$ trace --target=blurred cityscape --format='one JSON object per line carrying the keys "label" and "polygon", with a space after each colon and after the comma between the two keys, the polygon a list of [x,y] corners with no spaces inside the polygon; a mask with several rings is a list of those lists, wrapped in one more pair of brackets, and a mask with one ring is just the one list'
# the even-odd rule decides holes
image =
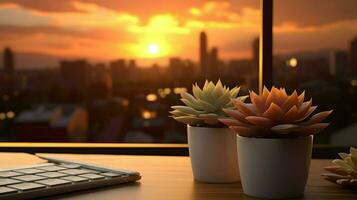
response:
{"label": "blurred cityscape", "polygon": [[[167,66],[161,66],[155,63],[150,66],[138,66],[135,59],[129,59],[119,58],[106,63],[91,63],[85,59],[75,60],[59,60],[58,65],[43,69],[20,69],[16,64],[16,51],[10,47],[6,47],[3,52],[3,67],[0,73],[0,141],[30,142],[113,142],[136,143],[148,142],[153,143],[186,143],[186,126],[168,118],[171,105],[181,104],[179,94],[183,91],[190,91],[192,84],[196,82],[202,84],[205,79],[216,81],[220,78],[228,86],[242,85],[242,93],[247,93],[248,89],[257,90],[258,80],[259,39],[251,40],[251,59],[234,59],[227,61],[219,58],[219,47],[210,47],[207,42],[209,38],[205,32],[201,32],[197,38],[199,49],[197,62],[179,57],[170,57]],[[310,52],[297,52],[286,54],[274,55],[274,85],[287,87],[290,91],[296,88],[299,92],[306,90],[308,96],[313,97],[313,103],[319,105],[320,109],[334,109],[332,124],[325,132],[316,138],[316,143],[340,145],[353,144],[356,138],[357,126],[357,106],[353,103],[357,102],[357,37],[350,42],[349,49],[328,49]]]}

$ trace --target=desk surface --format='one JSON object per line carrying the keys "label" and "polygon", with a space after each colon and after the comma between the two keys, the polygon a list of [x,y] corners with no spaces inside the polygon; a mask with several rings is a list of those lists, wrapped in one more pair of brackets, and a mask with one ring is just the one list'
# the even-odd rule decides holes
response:
{"label": "desk surface", "polygon": [[[70,160],[76,160],[110,167],[125,168],[139,171],[142,175],[142,179],[138,183],[121,185],[108,188],[99,189],[89,192],[83,192],[48,198],[48,199],[67,200],[102,200],[125,199],[135,200],[138,199],[152,200],[163,199],[167,200],[174,199],[196,199],[194,200],[227,199],[255,199],[244,195],[240,183],[230,184],[205,184],[194,181],[192,176],[190,162],[188,157],[145,156],[128,156],[106,155],[81,155],[49,154],[40,154]],[[331,162],[328,160],[313,160],[307,185],[304,199],[357,199],[357,192],[345,189],[321,179],[322,168]],[[23,155],[11,156],[4,154],[0,155],[0,159],[7,157],[6,163],[0,161],[0,168],[11,165],[16,164],[19,159],[26,160],[26,163],[31,163],[30,159],[24,157]],[[34,158],[33,162],[39,162]]]}

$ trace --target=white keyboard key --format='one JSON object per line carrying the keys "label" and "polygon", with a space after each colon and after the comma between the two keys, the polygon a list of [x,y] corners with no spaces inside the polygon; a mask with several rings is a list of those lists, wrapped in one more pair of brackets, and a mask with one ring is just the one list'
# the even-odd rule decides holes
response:
{"label": "white keyboard key", "polygon": [[15,193],[18,191],[16,190],[11,188],[5,187],[0,187],[0,195],[11,193]]}
{"label": "white keyboard key", "polygon": [[21,184],[9,185],[7,186],[13,188],[20,190],[28,190],[42,188],[46,187],[47,186],[36,183],[19,183]]}
{"label": "white keyboard key", "polygon": [[82,177],[76,176],[66,176],[68,177],[64,177],[60,178],[63,179],[74,182],[81,182],[89,180],[90,179]]}
{"label": "white keyboard key", "polygon": [[61,185],[66,184],[71,184],[71,181],[60,179],[48,179],[44,180],[36,181],[38,183],[49,186]]}
{"label": "white keyboard key", "polygon": [[20,183],[21,181],[13,179],[7,178],[0,178],[0,186],[7,185],[11,184]]}
{"label": "white keyboard key", "polygon": [[63,173],[71,175],[78,175],[87,173],[87,171],[78,169],[66,169],[68,170],[63,170],[58,172]]}
{"label": "white keyboard key", "polygon": [[34,174],[44,172],[44,171],[39,169],[33,168],[29,168],[25,169],[19,169],[14,171],[26,174]]}
{"label": "white keyboard key", "polygon": [[23,174],[21,173],[10,171],[1,171],[0,173],[0,177],[6,178],[9,177],[18,176]]}
{"label": "white keyboard key", "polygon": [[13,178],[24,181],[35,181],[45,179],[46,177],[39,176],[35,175],[24,175],[22,176],[18,176]]}
{"label": "white keyboard key", "polygon": [[38,169],[44,170],[47,171],[55,171],[64,170],[67,168],[56,166],[46,166],[44,167],[39,167]]}
{"label": "white keyboard key", "polygon": [[56,178],[60,177],[67,176],[67,174],[56,172],[47,172],[43,173],[40,173],[35,175],[44,176],[50,178]]}
{"label": "white keyboard key", "polygon": [[91,179],[101,179],[106,177],[96,174],[84,174],[79,176]]}
{"label": "white keyboard key", "polygon": [[88,173],[102,173],[102,171],[98,171],[90,169],[80,169],[87,172]]}

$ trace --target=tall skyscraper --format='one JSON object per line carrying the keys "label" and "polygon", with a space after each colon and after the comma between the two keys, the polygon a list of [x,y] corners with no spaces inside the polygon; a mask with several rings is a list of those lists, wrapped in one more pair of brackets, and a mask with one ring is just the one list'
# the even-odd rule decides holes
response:
{"label": "tall skyscraper", "polygon": [[211,51],[209,55],[209,60],[208,67],[209,65],[208,74],[209,78],[214,79],[215,79],[219,77],[219,67],[218,52],[218,48],[214,47]]}
{"label": "tall skyscraper", "polygon": [[207,77],[208,66],[207,64],[208,60],[207,45],[207,36],[205,32],[201,32],[200,35],[200,62],[201,72],[201,76],[206,77]]}
{"label": "tall skyscraper", "polygon": [[7,73],[13,73],[15,68],[15,61],[14,54],[10,48],[6,47],[4,50],[4,71]]}
{"label": "tall skyscraper", "polygon": [[349,54],[350,60],[350,70],[353,75],[357,75],[357,37],[353,39],[350,44],[350,56]]}

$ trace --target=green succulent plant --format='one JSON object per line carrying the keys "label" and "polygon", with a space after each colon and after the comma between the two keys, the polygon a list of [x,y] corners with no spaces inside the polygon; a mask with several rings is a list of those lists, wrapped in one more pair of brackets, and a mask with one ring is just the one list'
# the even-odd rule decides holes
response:
{"label": "green succulent plant", "polygon": [[331,166],[325,167],[325,170],[332,173],[323,174],[323,177],[327,180],[340,185],[344,186],[353,187],[357,189],[357,149],[352,147],[350,148],[350,152],[349,154],[345,153],[339,153],[340,158],[342,159],[336,159],[332,161],[335,165]]}
{"label": "green succulent plant", "polygon": [[217,119],[223,117],[228,117],[222,109],[233,109],[235,108],[230,99],[238,99],[244,101],[248,96],[237,97],[241,87],[235,87],[231,89],[222,84],[222,83],[219,79],[215,85],[212,81],[206,81],[202,89],[195,83],[192,88],[193,95],[186,92],[181,92],[181,100],[186,106],[172,106],[173,111],[170,112],[173,118],[178,121],[185,124],[196,126],[225,126]]}

